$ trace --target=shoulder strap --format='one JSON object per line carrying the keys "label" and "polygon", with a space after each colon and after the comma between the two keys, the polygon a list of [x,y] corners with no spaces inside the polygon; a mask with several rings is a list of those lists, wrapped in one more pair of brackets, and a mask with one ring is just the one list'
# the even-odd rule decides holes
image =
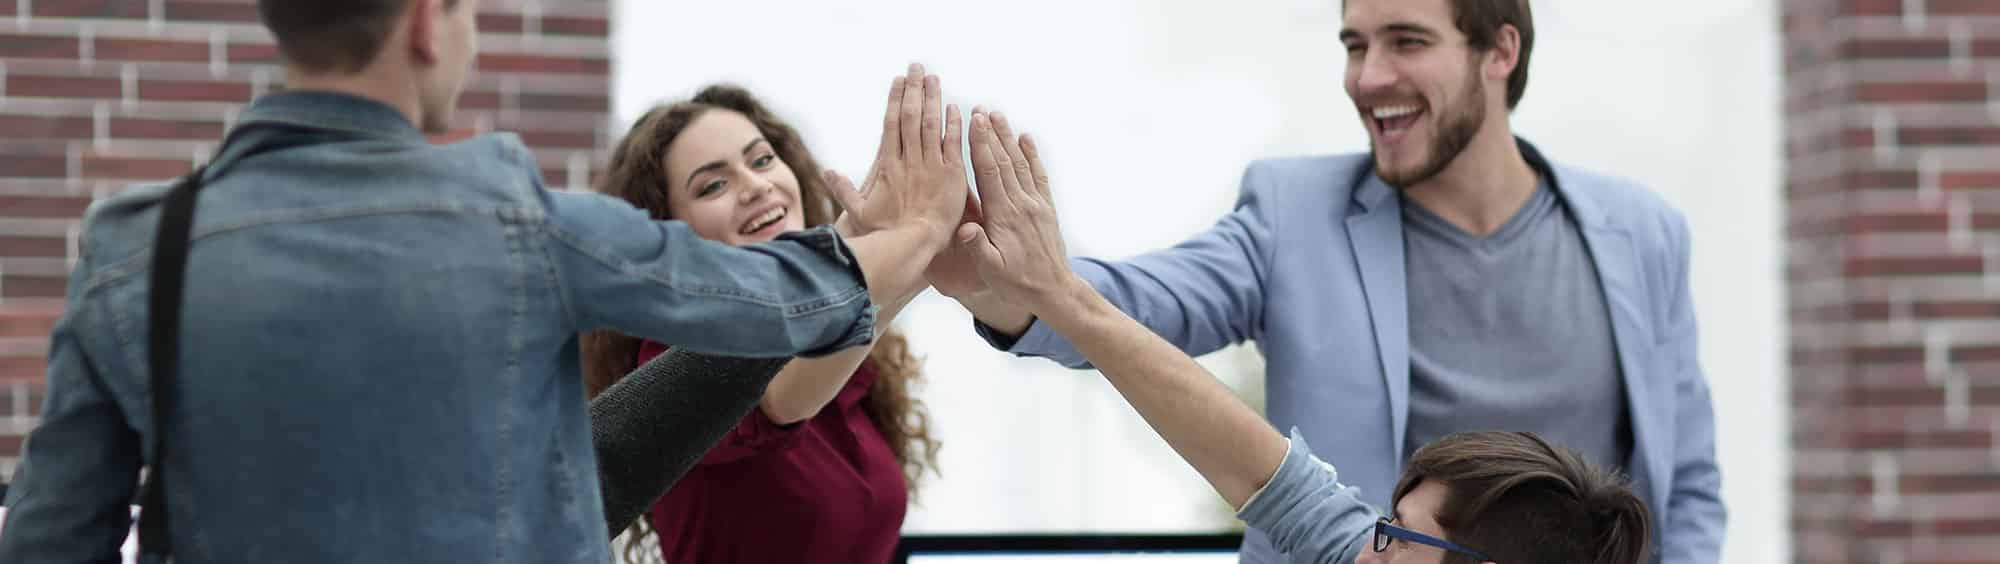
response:
{"label": "shoulder strap", "polygon": [[163,462],[166,454],[164,437],[167,419],[165,413],[171,404],[172,384],[176,378],[179,337],[178,332],[184,280],[197,194],[203,186],[204,168],[196,170],[180,180],[167,194],[162,204],[154,250],[148,299],[149,340],[148,351],[152,430],[150,443],[153,456],[143,489],[142,509],[139,518],[139,547],[142,553],[164,555],[170,552],[162,477]]}

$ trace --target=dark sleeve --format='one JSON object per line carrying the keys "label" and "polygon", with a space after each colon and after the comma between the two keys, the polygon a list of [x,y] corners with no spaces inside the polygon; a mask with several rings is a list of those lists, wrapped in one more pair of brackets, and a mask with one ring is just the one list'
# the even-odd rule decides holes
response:
{"label": "dark sleeve", "polygon": [[752,359],[703,355],[676,349],[650,360],[592,400],[590,407],[593,444],[597,458],[601,492],[609,536],[615,537],[644,512],[756,406],[768,384],[790,358]]}

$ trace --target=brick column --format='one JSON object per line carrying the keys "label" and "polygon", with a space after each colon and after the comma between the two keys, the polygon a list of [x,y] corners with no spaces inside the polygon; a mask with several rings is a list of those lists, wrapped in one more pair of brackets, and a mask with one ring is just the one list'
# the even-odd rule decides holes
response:
{"label": "brick column", "polygon": [[[273,40],[259,24],[254,0],[0,0],[0,476],[9,475],[23,439],[41,405],[47,335],[60,310],[81,214],[93,200],[115,194],[134,181],[167,179],[184,173],[206,159],[245,101],[283,87]],[[608,0],[520,0],[482,3],[482,56],[461,105],[460,131],[439,141],[488,130],[518,131],[538,155],[548,186],[586,187],[605,152],[610,113]]]}
{"label": "brick column", "polygon": [[2000,562],[2000,343],[2000,0],[1782,0],[1785,52],[1786,222],[1793,435],[1792,526],[1796,560],[1803,563],[1937,563]]}

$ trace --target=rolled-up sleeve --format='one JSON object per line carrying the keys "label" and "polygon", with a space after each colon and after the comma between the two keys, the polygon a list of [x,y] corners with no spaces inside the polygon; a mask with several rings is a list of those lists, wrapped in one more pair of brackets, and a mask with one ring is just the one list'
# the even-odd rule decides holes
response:
{"label": "rolled-up sleeve", "polygon": [[625,202],[598,194],[547,192],[546,244],[579,330],[606,327],[701,353],[747,357],[820,356],[872,341],[876,311],[853,253],[831,228],[821,227],[787,234],[772,242],[736,247],[703,239],[680,221],[656,221]]}
{"label": "rolled-up sleeve", "polygon": [[1275,548],[1296,563],[1351,563],[1364,547],[1381,512],[1358,499],[1358,490],[1339,483],[1337,470],[1314,455],[1297,430],[1292,429],[1288,453],[1271,481],[1251,498],[1237,514],[1247,525],[1268,535]]}

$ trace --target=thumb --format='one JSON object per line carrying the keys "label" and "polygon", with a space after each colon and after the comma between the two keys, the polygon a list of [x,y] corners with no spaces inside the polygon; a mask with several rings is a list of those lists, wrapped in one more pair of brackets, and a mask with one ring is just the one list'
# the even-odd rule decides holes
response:
{"label": "thumb", "polygon": [[864,200],[851,181],[836,171],[829,169],[823,172],[823,178],[829,195],[841,209],[841,211],[848,213],[854,213],[863,207]]}
{"label": "thumb", "polygon": [[983,226],[975,223],[962,224],[956,234],[956,243],[970,252],[983,270],[996,272],[1004,270],[1005,264],[1004,258],[998,249],[989,238]]}

